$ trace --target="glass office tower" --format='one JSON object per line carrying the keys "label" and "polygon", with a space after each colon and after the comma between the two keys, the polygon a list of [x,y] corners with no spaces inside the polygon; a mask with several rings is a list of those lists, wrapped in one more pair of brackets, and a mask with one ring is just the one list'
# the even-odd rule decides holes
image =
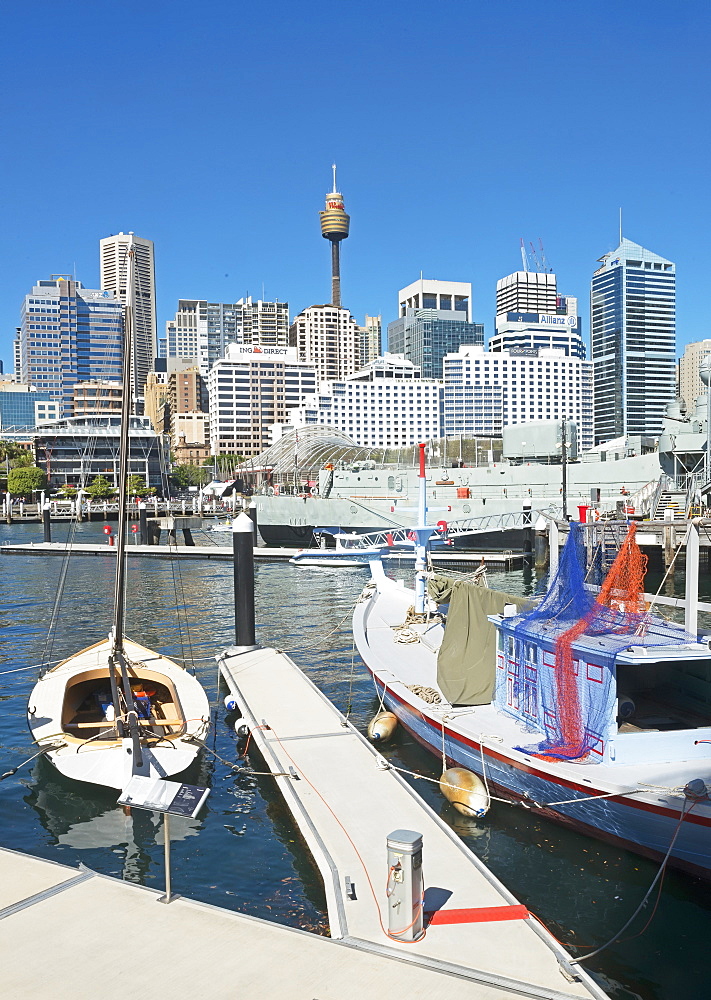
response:
{"label": "glass office tower", "polygon": [[594,363],[595,397],[595,443],[635,435],[656,437],[660,434],[666,406],[676,395],[675,288],[675,264],[626,239],[622,239],[617,249],[598,259],[601,265],[593,276],[591,286],[591,358]]}

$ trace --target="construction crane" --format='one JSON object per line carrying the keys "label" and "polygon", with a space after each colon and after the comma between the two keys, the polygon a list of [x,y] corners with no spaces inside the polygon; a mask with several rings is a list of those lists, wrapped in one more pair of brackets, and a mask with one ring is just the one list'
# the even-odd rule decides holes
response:
{"label": "construction crane", "polygon": [[529,241],[530,251],[526,251],[523,237],[520,241],[521,254],[524,272],[528,272],[532,270],[542,273],[552,273],[552,269],[548,264],[541,238],[538,239],[539,247],[538,252],[533,243]]}

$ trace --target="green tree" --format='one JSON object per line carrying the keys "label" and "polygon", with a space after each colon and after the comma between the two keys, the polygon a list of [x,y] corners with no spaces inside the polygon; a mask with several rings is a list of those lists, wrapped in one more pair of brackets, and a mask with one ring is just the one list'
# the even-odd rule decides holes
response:
{"label": "green tree", "polygon": [[36,466],[12,468],[8,475],[8,490],[12,495],[19,496],[31,496],[34,491],[40,491],[45,489],[47,485],[47,477],[45,472]]}
{"label": "green tree", "polygon": [[77,489],[75,486],[67,484],[57,491],[59,495],[66,498],[72,499],[76,498],[77,493]]}
{"label": "green tree", "polygon": [[130,497],[146,495],[146,484],[144,478],[137,474],[132,474],[127,477],[127,492]]}
{"label": "green tree", "polygon": [[188,464],[174,466],[171,473],[171,477],[177,488],[186,488],[189,486],[201,486],[206,484],[212,478],[210,470],[202,467]]}
{"label": "green tree", "polygon": [[97,475],[86,489],[86,492],[92,500],[107,500],[114,497],[116,491],[108,479],[102,475]]}
{"label": "green tree", "polygon": [[11,467],[28,467],[34,465],[34,459],[31,450],[26,449],[16,442],[2,439],[0,439],[0,461]]}

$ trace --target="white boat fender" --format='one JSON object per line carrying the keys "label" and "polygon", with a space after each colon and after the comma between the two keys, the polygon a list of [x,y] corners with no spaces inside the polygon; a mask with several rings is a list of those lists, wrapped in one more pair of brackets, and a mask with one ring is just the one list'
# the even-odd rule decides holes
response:
{"label": "white boat fender", "polygon": [[247,740],[251,733],[249,726],[245,723],[244,719],[240,718],[234,723],[234,729],[237,736],[240,740]]}
{"label": "white boat fender", "polygon": [[238,706],[234,696],[231,693],[224,698],[224,706],[228,712],[233,712],[237,710]]}
{"label": "white boat fender", "polygon": [[377,714],[371,721],[368,726],[367,731],[368,738],[373,742],[385,742],[389,740],[394,733],[397,726],[397,718],[393,713],[385,711]]}
{"label": "white boat fender", "polygon": [[489,804],[489,797],[485,786],[481,779],[474,773],[466,768],[454,767],[444,771],[439,783],[440,790],[444,796],[462,815],[481,818],[488,812]]}

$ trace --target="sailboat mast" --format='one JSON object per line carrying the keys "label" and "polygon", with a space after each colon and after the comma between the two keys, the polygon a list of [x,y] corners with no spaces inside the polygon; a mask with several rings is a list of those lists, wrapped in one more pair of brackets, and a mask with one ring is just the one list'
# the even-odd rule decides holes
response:
{"label": "sailboat mast", "polygon": [[131,407],[131,389],[133,330],[134,315],[133,302],[135,250],[132,241],[128,243],[126,259],[126,303],[124,309],[123,365],[122,372],[122,402],[119,453],[117,556],[114,603],[114,652],[123,653],[125,605],[125,565],[127,497],[127,490],[129,459],[129,430]]}

